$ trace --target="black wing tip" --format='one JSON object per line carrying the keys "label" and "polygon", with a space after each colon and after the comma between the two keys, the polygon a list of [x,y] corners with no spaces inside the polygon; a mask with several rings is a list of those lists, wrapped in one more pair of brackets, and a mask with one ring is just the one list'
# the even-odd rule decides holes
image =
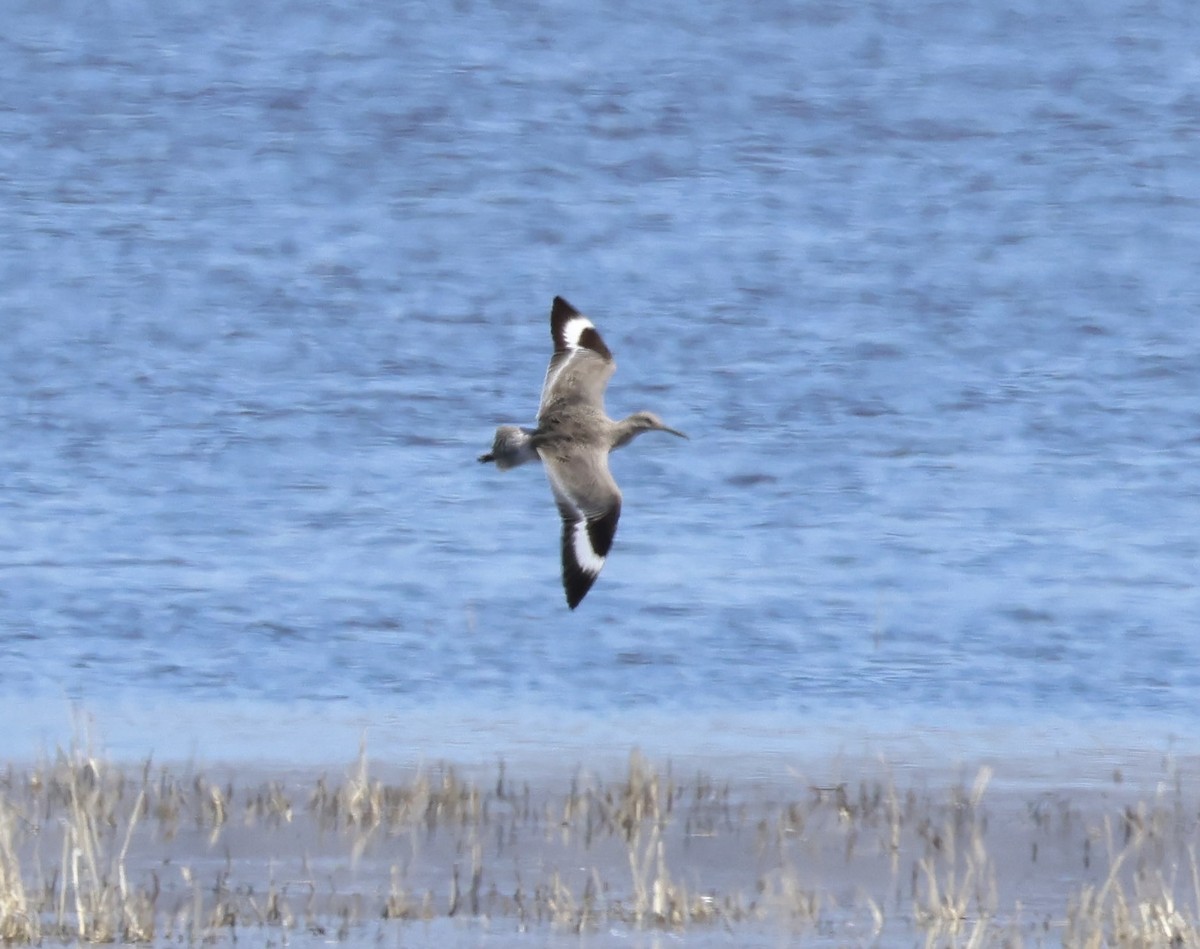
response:
{"label": "black wing tip", "polygon": [[592,584],[588,583],[581,587],[564,586],[564,590],[568,607],[573,611],[578,607],[586,595]]}
{"label": "black wing tip", "polygon": [[565,328],[570,320],[582,315],[577,309],[560,296],[555,296],[553,303],[551,317],[551,333],[556,353],[568,350],[565,334]]}
{"label": "black wing tip", "polygon": [[[562,581],[568,606],[573,610],[580,604],[599,577],[599,571],[593,572],[584,569],[579,563],[575,555],[573,535],[578,518],[568,510],[563,510],[562,556]],[[588,542],[594,553],[603,560],[607,558],[612,546],[620,516],[621,506],[619,501],[608,510],[585,521]]]}
{"label": "black wing tip", "polygon": [[553,302],[551,314],[551,330],[557,346],[561,344],[563,328],[572,319],[581,315],[579,311],[562,297],[556,296]]}
{"label": "black wing tip", "polygon": [[572,611],[579,605],[598,579],[599,573],[591,573],[583,569],[575,558],[570,535],[572,529],[571,525],[564,524],[562,575],[562,582],[567,604]]}
{"label": "black wing tip", "polygon": [[562,580],[567,604],[572,611],[576,609],[594,585],[599,575],[586,573],[573,564],[569,569],[565,563]]}
{"label": "black wing tip", "polygon": [[555,296],[553,304],[551,318],[551,333],[556,352],[564,352],[576,347],[587,349],[607,360],[613,360],[611,352],[594,326],[588,325],[582,329],[577,339],[569,343],[564,332],[570,321],[577,318],[588,319],[584,314],[560,296]]}

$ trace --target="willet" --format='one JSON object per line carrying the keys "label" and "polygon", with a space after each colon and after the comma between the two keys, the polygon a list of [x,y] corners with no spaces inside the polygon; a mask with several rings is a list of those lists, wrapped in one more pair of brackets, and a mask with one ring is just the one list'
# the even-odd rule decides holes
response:
{"label": "willet", "polygon": [[502,470],[541,460],[562,518],[562,578],[568,606],[575,610],[597,578],[613,543],[623,497],[609,469],[608,454],[646,431],[663,431],[686,438],[683,433],[667,426],[654,414],[642,410],[616,423],[606,416],[603,394],[617,364],[591,321],[559,296],[554,299],[551,314],[551,331],[554,347],[542,391],[535,429],[508,425],[498,427],[491,451],[479,457],[479,462],[492,462]]}

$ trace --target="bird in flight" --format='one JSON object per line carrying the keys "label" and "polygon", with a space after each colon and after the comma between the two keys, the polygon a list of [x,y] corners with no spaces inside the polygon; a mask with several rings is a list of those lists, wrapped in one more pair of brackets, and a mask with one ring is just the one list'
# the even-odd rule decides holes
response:
{"label": "bird in flight", "polygon": [[605,414],[604,392],[617,364],[593,323],[561,297],[554,297],[551,313],[551,331],[554,347],[542,391],[535,429],[504,424],[497,428],[492,449],[477,460],[504,470],[534,461],[543,463],[562,521],[562,579],[568,606],[575,609],[595,582],[613,544],[623,497],[608,467],[608,454],[646,431],[664,431],[686,439],[683,433],[667,426],[653,412],[639,411],[616,423]]}

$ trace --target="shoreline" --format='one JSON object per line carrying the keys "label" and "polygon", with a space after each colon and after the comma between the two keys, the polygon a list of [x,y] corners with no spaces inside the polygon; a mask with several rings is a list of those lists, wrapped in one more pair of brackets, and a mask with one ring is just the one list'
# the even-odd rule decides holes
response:
{"label": "shoreline", "polygon": [[255,765],[280,770],[323,768],[352,756],[365,741],[374,760],[406,765],[445,760],[462,767],[490,767],[502,760],[535,776],[547,762],[558,768],[564,759],[577,758],[596,768],[620,768],[633,747],[656,761],[670,760],[713,771],[769,780],[806,763],[845,762],[859,766],[883,759],[896,769],[948,777],[989,764],[1005,782],[1034,786],[1049,781],[1081,787],[1106,783],[1110,771],[1119,769],[1134,774],[1157,767],[1159,759],[1200,756],[1200,722],[1152,716],[1078,720],[1044,715],[1013,722],[995,715],[887,716],[873,710],[815,711],[643,708],[590,711],[547,707],[532,703],[472,707],[462,702],[413,707],[372,704],[193,700],[134,695],[82,702],[41,696],[22,700],[20,727],[0,735],[0,761],[32,763],[50,758],[61,748],[82,745],[109,760],[131,764],[148,758],[173,765]]}
{"label": "shoreline", "polygon": [[464,935],[484,945],[629,943],[656,934],[683,934],[698,945],[773,945],[801,935],[807,944],[1084,944],[1100,935],[1111,945],[1142,945],[1164,934],[1200,940],[1200,880],[1192,846],[1200,813],[1200,757],[1181,750],[1031,747],[1028,756],[937,757],[935,744],[908,758],[890,757],[865,740],[851,750],[781,756],[748,739],[741,752],[656,756],[633,747],[559,745],[530,738],[511,755],[494,745],[487,754],[400,757],[367,741],[322,764],[244,759],[109,759],[78,736],[71,747],[33,763],[8,760],[0,803],[0,933],[13,942],[87,939],[232,944],[247,931],[279,930],[292,945],[322,944],[330,938],[444,942]]}

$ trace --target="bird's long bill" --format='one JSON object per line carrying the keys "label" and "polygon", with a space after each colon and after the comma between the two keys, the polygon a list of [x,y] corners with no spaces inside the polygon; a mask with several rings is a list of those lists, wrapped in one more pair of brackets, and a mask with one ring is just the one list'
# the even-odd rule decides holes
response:
{"label": "bird's long bill", "polygon": [[688,436],[684,433],[676,429],[664,426],[659,430],[664,431],[679,437],[690,440]]}

